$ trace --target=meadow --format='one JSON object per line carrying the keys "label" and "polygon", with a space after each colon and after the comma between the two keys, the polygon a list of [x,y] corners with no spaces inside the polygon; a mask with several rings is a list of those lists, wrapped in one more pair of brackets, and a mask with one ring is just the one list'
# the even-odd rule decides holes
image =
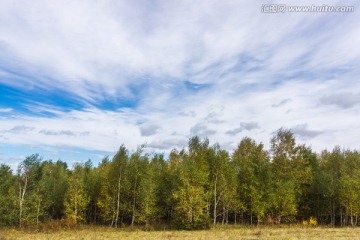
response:
{"label": "meadow", "polygon": [[68,239],[155,239],[219,239],[223,240],[232,239],[360,239],[360,228],[337,228],[320,226],[316,227],[306,227],[297,225],[295,226],[262,226],[258,227],[232,226],[223,227],[223,226],[216,227],[209,230],[189,231],[146,231],[139,229],[133,228],[118,229],[106,227],[94,227],[86,226],[76,229],[44,231],[5,229],[0,230],[0,240],[25,239],[43,240]]}

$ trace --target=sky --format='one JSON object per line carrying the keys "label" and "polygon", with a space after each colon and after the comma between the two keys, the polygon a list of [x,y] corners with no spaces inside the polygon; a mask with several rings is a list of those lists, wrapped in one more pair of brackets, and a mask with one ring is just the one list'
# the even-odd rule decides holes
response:
{"label": "sky", "polygon": [[[305,143],[317,152],[339,145],[344,148],[360,150],[360,2],[356,0],[311,0],[305,1],[283,0],[279,1],[267,0],[195,0],[138,0],[134,1],[104,0],[38,0],[32,1],[0,0],[0,162],[15,168],[28,155],[38,153],[45,159],[61,159],[70,165],[90,159],[96,164],[106,155],[112,156],[123,143],[132,152],[141,144],[146,144],[145,150],[150,153],[167,153],[172,149],[186,147],[190,136],[208,137],[211,143],[219,143],[222,148],[233,151],[245,135],[269,147],[269,140],[280,127],[291,129],[299,143]],[[263,13],[264,4],[280,4],[288,6],[354,6],[354,12],[299,12]]]}

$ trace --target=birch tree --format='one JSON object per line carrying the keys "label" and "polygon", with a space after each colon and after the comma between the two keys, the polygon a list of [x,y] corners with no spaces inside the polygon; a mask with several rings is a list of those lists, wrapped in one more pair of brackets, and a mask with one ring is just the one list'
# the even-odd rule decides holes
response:
{"label": "birch tree", "polygon": [[[29,156],[22,162],[20,164],[18,168],[18,173],[19,195],[19,227],[23,227],[22,226],[24,215],[29,214],[31,209],[25,209],[29,211],[23,211],[26,207],[26,198],[29,194],[35,187],[40,178],[40,164],[41,160],[38,154],[34,154]],[[30,201],[29,204],[33,204]]]}
{"label": "birch tree", "polygon": [[67,217],[71,219],[76,223],[78,223],[85,220],[85,211],[90,199],[86,192],[85,188],[84,177],[84,170],[82,165],[76,164],[71,174],[68,179],[69,186],[67,190],[65,202],[66,212]]}

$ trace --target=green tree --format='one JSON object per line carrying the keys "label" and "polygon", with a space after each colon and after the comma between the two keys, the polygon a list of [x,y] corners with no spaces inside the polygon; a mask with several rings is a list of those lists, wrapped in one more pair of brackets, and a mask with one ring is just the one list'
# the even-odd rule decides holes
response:
{"label": "green tree", "polygon": [[33,217],[35,212],[38,207],[39,198],[37,195],[38,183],[41,177],[41,169],[40,167],[41,159],[38,154],[34,154],[25,158],[25,161],[21,162],[18,168],[18,174],[19,196],[19,226],[22,227],[23,221],[24,219],[28,222],[36,221]]}
{"label": "green tree", "polygon": [[112,178],[111,174],[113,169],[112,170],[112,165],[108,157],[104,157],[102,161],[97,168],[98,177],[100,178],[100,188],[97,199],[97,206],[99,210],[99,216],[101,219],[103,224],[110,224],[112,227],[115,222],[116,210],[116,192],[118,188],[114,189],[114,182],[117,179]]}
{"label": "green tree", "polygon": [[[131,200],[131,227],[138,221],[141,213],[140,210],[141,200],[144,200],[143,211],[148,212],[145,214],[151,214],[149,210],[149,198],[143,195],[144,199],[141,199],[140,197],[141,190],[144,190],[144,188],[148,187],[147,192],[148,194],[152,195],[153,189],[152,185],[147,186],[141,182],[144,181],[147,183],[151,184],[151,179],[150,172],[146,173],[146,167],[148,164],[148,155],[142,156],[143,146],[139,146],[137,151],[132,154],[131,155],[129,163],[129,171],[128,180],[130,184]],[[148,216],[142,216],[145,221],[148,219]],[[148,182],[145,178],[149,177]]]}
{"label": "green tree", "polygon": [[353,152],[348,150],[348,151],[343,152],[344,158],[344,162],[342,172],[342,176],[339,182],[339,197],[340,203],[344,209],[344,215],[342,223],[344,225],[348,225],[348,221],[351,226],[357,225],[357,220],[360,213],[360,157],[359,153],[355,151]]}
{"label": "green tree", "polygon": [[180,154],[181,164],[179,171],[179,187],[174,194],[174,197],[176,201],[175,212],[175,217],[178,227],[188,229],[208,228],[209,222],[209,206],[208,202],[210,194],[206,189],[208,189],[209,170],[207,163],[206,156],[209,146],[208,138],[201,141],[197,136],[189,139],[189,154],[184,153]]}
{"label": "green tree", "polygon": [[85,189],[84,177],[85,173],[84,168],[81,164],[75,164],[73,170],[70,175],[68,179],[68,187],[65,200],[66,215],[76,223],[80,222],[85,220],[86,208],[90,201],[90,199]]}
{"label": "green tree", "polygon": [[238,186],[238,194],[241,201],[241,205],[245,207],[246,212],[250,215],[250,224],[253,224],[253,216],[257,217],[257,225],[263,220],[271,205],[270,200],[271,189],[272,191],[271,181],[270,164],[268,154],[263,148],[263,144],[258,144],[253,140],[247,137],[245,137],[240,143],[234,153],[232,159],[237,170]]}
{"label": "green tree", "polygon": [[[100,214],[102,219],[107,223],[117,228],[121,225],[121,220],[124,216],[125,212],[124,208],[126,203],[125,200],[127,189],[126,183],[127,171],[129,162],[128,151],[124,145],[121,145],[119,149],[110,162],[109,162],[108,158],[104,158],[98,169],[100,177],[100,193],[97,201],[97,205],[101,212]],[[124,210],[122,214],[120,210]]]}
{"label": "green tree", "polygon": [[141,169],[141,178],[139,184],[139,197],[138,201],[139,209],[139,223],[145,223],[146,228],[151,222],[155,222],[156,216],[159,212],[157,208],[156,203],[158,202],[156,193],[158,189],[159,185],[159,179],[162,173],[162,166],[163,162],[161,160],[158,156],[153,157],[149,163],[149,159],[146,155],[142,160]]}
{"label": "green tree", "polygon": [[294,173],[294,160],[297,156],[297,151],[295,139],[293,133],[289,130],[283,129],[279,129],[276,133],[271,140],[272,168],[273,184],[274,190],[273,195],[273,206],[276,217],[276,222],[281,223],[283,219],[288,220],[293,220],[297,212],[296,197],[296,183]]}
{"label": "green tree", "polygon": [[222,222],[228,222],[228,215],[231,210],[235,211],[236,207],[236,181],[234,169],[231,165],[230,158],[228,152],[224,150],[221,150],[219,145],[215,144],[213,147],[209,148],[208,153],[206,157],[208,161],[209,171],[209,185],[210,189],[208,191],[212,193],[210,205],[211,203],[213,223],[215,225],[217,221],[218,216],[222,215]]}
{"label": "green tree", "polygon": [[42,174],[40,179],[38,191],[41,197],[41,202],[42,214],[44,219],[61,219],[65,214],[65,208],[64,204],[68,183],[68,173],[67,164],[59,160],[55,163],[50,160],[42,162],[41,167]]}
{"label": "green tree", "polygon": [[[327,218],[330,217],[330,224],[335,227],[337,216],[341,215],[340,214],[340,203],[339,194],[341,175],[341,170],[343,167],[344,161],[344,157],[341,151],[340,147],[335,147],[332,152],[323,151],[320,156],[321,182],[320,188],[323,198],[322,204],[324,205],[324,209],[322,211],[322,215]],[[329,221],[325,220],[327,223]]]}
{"label": "green tree", "polygon": [[176,206],[178,205],[178,194],[181,184],[180,177],[180,171],[182,167],[182,161],[186,151],[182,150],[183,151],[179,152],[174,148],[169,155],[169,160],[165,167],[163,173],[161,174],[159,186],[158,190],[156,194],[158,201],[159,210],[164,221],[172,226],[175,225],[179,225],[176,227],[181,227],[178,220],[180,216],[176,210]]}
{"label": "green tree", "polygon": [[12,226],[16,224],[18,219],[17,212],[17,193],[15,187],[15,183],[16,179],[11,170],[10,167],[2,163],[0,166],[0,227],[5,226]]}
{"label": "green tree", "polygon": [[318,169],[319,163],[316,154],[312,151],[310,147],[306,147],[305,145],[300,145],[296,147],[296,155],[293,160],[292,165],[293,165],[292,170],[295,183],[295,193],[297,209],[297,218],[300,220],[305,220],[311,217],[316,216],[316,210],[314,209],[316,205],[315,179],[318,174]]}
{"label": "green tree", "polygon": [[93,167],[93,165],[90,159],[84,164],[84,185],[86,193],[89,197],[89,202],[86,208],[86,221],[89,223],[96,224],[99,217],[97,202],[98,202],[99,194],[101,187],[101,176],[99,173],[98,169]]}
{"label": "green tree", "polygon": [[[164,154],[156,154],[152,157],[150,165],[152,177],[151,180],[152,189],[151,194],[153,199],[149,201],[155,201],[151,204],[154,204],[154,208],[152,212],[152,220],[158,223],[170,223],[172,208],[172,192],[174,188],[174,183],[175,179],[172,175],[169,163],[171,158],[167,162],[164,158]],[[173,154],[171,152],[170,156]]]}

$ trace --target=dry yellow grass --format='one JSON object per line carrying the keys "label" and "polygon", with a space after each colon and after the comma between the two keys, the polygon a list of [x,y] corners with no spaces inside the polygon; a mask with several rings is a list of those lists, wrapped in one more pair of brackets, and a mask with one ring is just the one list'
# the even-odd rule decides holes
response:
{"label": "dry yellow grass", "polygon": [[217,227],[210,230],[198,231],[152,231],[148,232],[139,230],[135,231],[102,227],[86,227],[82,229],[74,230],[62,230],[50,232],[27,232],[16,230],[6,229],[0,230],[0,240],[17,239],[51,240],[60,239],[139,239],[143,240],[148,239],[204,239],[219,239],[223,240],[238,239],[324,239],[360,239],[360,228],[339,228],[317,227],[286,226],[276,227],[239,227]]}

